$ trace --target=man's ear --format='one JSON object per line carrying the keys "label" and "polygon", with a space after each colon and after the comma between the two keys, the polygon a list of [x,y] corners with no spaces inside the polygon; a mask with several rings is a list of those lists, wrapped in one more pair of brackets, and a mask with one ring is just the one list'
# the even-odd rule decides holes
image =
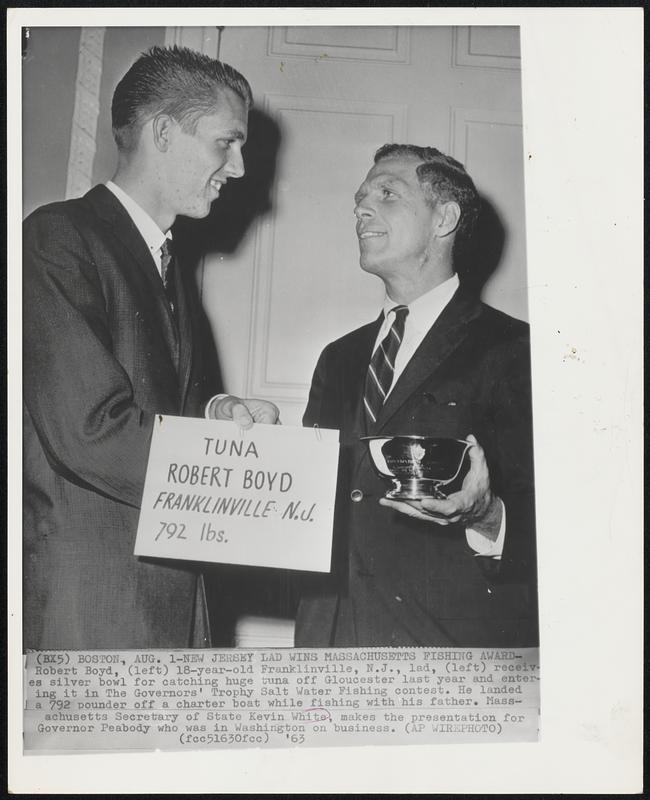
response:
{"label": "man's ear", "polygon": [[438,222],[435,228],[435,233],[439,238],[443,238],[454,232],[457,228],[460,221],[461,213],[460,206],[454,201],[443,202],[439,201],[437,206],[438,214]]}
{"label": "man's ear", "polygon": [[164,152],[168,149],[173,126],[177,123],[167,114],[158,114],[151,121],[153,140],[155,146],[159,151]]}

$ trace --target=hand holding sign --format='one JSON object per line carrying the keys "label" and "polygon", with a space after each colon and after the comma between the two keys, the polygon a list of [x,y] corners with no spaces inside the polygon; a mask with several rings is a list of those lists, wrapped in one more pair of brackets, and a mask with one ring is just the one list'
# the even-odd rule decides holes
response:
{"label": "hand holding sign", "polygon": [[338,432],[320,429],[317,437],[311,429],[256,424],[250,431],[242,430],[236,423],[160,416],[155,423],[135,548],[135,555],[328,572],[330,568],[332,529],[338,458]]}
{"label": "hand holding sign", "polygon": [[279,409],[272,402],[256,398],[243,399],[230,395],[224,395],[213,398],[208,407],[208,415],[209,419],[226,420],[231,420],[237,423],[242,429],[246,430],[252,427],[254,423],[273,424],[279,424]]}

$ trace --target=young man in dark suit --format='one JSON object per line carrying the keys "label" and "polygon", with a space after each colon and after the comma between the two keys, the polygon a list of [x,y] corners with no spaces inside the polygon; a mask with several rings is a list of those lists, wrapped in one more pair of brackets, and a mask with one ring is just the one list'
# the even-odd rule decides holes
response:
{"label": "young man in dark suit", "polygon": [[272,404],[215,395],[221,387],[209,385],[202,349],[198,298],[173,257],[170,229],[177,216],[206,217],[223,184],[245,174],[241,149],[246,139],[251,90],[245,78],[229,66],[184,48],[153,48],[137,60],[115,88],[111,121],[120,158],[113,181],[95,187],[83,197],[38,208],[24,223],[24,648],[132,648],[204,646],[210,641],[202,578],[195,565],[134,557],[133,548],[154,417],[158,414],[234,417],[245,427],[255,422],[276,422],[277,410]]}
{"label": "young man in dark suit", "polygon": [[[461,164],[432,148],[387,144],[376,153],[374,165],[354,197],[361,268],[383,279],[387,297],[380,318],[332,343],[321,354],[313,379],[304,424],[341,429],[341,452],[332,575],[305,582],[296,627],[296,646],[534,646],[537,640],[534,503],[528,325],[483,304],[460,284],[453,264],[456,247],[471,236],[479,204],[475,186]],[[469,439],[470,468],[460,489],[443,500],[398,501],[385,499],[386,483],[373,468],[362,435],[416,434]],[[394,337],[398,352],[390,351],[388,381],[375,359]]]}

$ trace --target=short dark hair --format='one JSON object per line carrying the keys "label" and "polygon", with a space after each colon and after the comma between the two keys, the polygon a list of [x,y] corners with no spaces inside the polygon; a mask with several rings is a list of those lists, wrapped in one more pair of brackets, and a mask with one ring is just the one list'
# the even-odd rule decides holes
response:
{"label": "short dark hair", "polygon": [[453,158],[432,147],[424,147],[408,144],[385,144],[375,153],[374,164],[385,158],[409,156],[416,158],[422,162],[416,169],[418,179],[428,201],[433,206],[439,199],[444,202],[454,201],[460,206],[461,214],[454,244],[461,242],[465,243],[471,238],[480,208],[480,199],[474,183],[466,171],[464,165]]}
{"label": "short dark hair", "polygon": [[169,114],[189,132],[193,132],[200,117],[214,112],[219,102],[219,92],[226,88],[233,90],[245,103],[248,108],[252,105],[252,94],[250,86],[246,78],[229,65],[187,48],[175,46],[171,47],[154,46],[140,56],[130,68],[117,85],[112,99],[112,130],[119,150],[128,151],[135,147],[142,126],[160,112]]}

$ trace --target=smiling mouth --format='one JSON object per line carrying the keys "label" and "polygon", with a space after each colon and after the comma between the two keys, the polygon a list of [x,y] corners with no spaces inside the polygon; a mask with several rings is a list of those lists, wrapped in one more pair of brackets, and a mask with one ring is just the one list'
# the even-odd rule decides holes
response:
{"label": "smiling mouth", "polygon": [[222,186],[225,182],[214,178],[211,178],[209,182],[210,187],[214,190],[217,194],[218,195]]}
{"label": "smiling mouth", "polygon": [[380,237],[387,235],[383,232],[375,231],[365,231],[358,234],[358,239],[366,239]]}

